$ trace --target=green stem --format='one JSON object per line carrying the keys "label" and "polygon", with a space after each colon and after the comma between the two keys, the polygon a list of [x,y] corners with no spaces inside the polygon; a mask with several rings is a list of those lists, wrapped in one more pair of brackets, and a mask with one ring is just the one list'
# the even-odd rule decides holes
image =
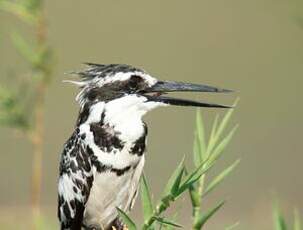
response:
{"label": "green stem", "polygon": [[151,226],[156,220],[154,217],[157,217],[161,215],[161,213],[162,213],[169,207],[171,199],[168,200],[164,202],[162,200],[161,203],[157,206],[152,215],[147,222],[146,221],[142,227],[142,230],[148,230]]}
{"label": "green stem", "polygon": [[193,209],[193,227],[192,225],[193,230],[200,230],[201,228],[198,223],[201,215],[202,200],[202,196],[204,188],[205,179],[205,175],[206,174],[202,175],[198,183],[198,185],[196,189],[196,194],[195,198],[192,203]]}
{"label": "green stem", "polygon": [[40,213],[41,186],[42,182],[42,165],[43,147],[44,125],[44,105],[45,85],[41,82],[37,89],[37,100],[35,106],[35,120],[34,129],[31,137],[31,141],[33,146],[32,172],[31,191],[31,203],[34,221],[39,217]]}
{"label": "green stem", "polygon": [[[42,69],[41,74],[41,78],[37,84],[36,89],[36,100],[34,106],[35,110],[34,119],[34,124],[33,131],[31,136],[31,140],[33,147],[32,172],[31,191],[32,189],[31,198],[31,204],[33,216],[33,225],[32,229],[36,229],[35,224],[40,215],[41,187],[42,189],[42,172],[43,154],[44,132],[44,114],[45,98],[47,83],[46,81],[48,73]],[[46,32],[47,28],[44,17],[42,4],[40,4],[39,12],[37,15],[36,34],[36,38],[38,46],[37,49],[39,50],[40,48],[45,46],[47,38],[47,34]],[[48,64],[46,63],[42,63],[43,66]]]}

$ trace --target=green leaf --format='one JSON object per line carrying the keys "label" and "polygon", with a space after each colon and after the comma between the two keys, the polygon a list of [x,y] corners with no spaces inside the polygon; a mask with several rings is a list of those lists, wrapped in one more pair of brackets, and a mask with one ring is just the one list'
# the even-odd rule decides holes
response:
{"label": "green leaf", "polygon": [[234,169],[240,162],[240,159],[238,159],[231,165],[224,170],[209,183],[203,194],[203,196],[207,195],[209,193],[225,179]]}
{"label": "green leaf", "polygon": [[200,206],[200,196],[198,190],[193,186],[189,186],[189,191],[191,202],[193,207],[197,207]]}
{"label": "green leaf", "polygon": [[[228,123],[230,119],[232,114],[233,114],[233,109],[229,109],[228,111],[223,118],[218,128],[216,129],[218,130],[214,129],[213,128],[214,132],[212,132],[211,138],[210,138],[207,151],[209,155],[213,150],[213,149],[216,145],[217,142],[222,134]],[[236,100],[233,105],[235,107],[237,104],[239,100],[240,99],[236,99]]]}
{"label": "green leaf", "polygon": [[238,126],[236,125],[230,132],[215,148],[212,154],[208,156],[208,157],[205,161],[200,164],[200,166],[195,169],[191,174],[187,176],[185,180],[180,187],[180,189],[178,195],[180,195],[183,191],[187,189],[193,184],[201,178],[209,169],[213,167],[216,161],[221,155],[223,151],[232,138]]}
{"label": "green leaf", "polygon": [[152,216],[153,212],[153,207],[150,193],[148,184],[144,175],[144,173],[141,178],[141,199],[143,211],[144,217],[144,221],[146,221]]}
{"label": "green leaf", "polygon": [[37,22],[37,17],[30,12],[28,10],[25,6],[26,5],[18,3],[11,1],[5,0],[1,0],[3,1],[0,1],[0,10],[2,10],[10,13],[18,17],[25,22],[30,23],[28,24],[33,24]]}
{"label": "green leaf", "polygon": [[185,160],[184,156],[183,158],[176,169],[173,173],[168,182],[164,190],[164,196],[171,195],[169,194],[174,194],[178,191],[182,178],[184,171],[184,158]]}
{"label": "green leaf", "polygon": [[225,138],[224,137],[218,145],[217,145],[213,151],[212,155],[210,155],[208,163],[211,164],[213,164],[221,155],[223,151],[229,143],[231,140],[234,134],[238,127],[238,125],[236,125],[229,133]]}
{"label": "green leaf", "polygon": [[124,224],[126,224],[128,228],[128,230],[137,230],[137,228],[133,220],[122,210],[117,207],[117,210],[119,215],[122,220],[123,220]]}
{"label": "green leaf", "polygon": [[294,225],[293,229],[296,230],[300,230],[302,229],[301,226],[300,216],[298,210],[296,209],[294,209]]}
{"label": "green leaf", "polygon": [[37,14],[38,11],[41,6],[42,0],[24,0],[24,3],[23,4],[25,8],[26,8],[28,12],[34,15]]}
{"label": "green leaf", "polygon": [[206,159],[205,153],[206,153],[205,133],[204,123],[202,117],[198,109],[196,116],[196,136],[198,147],[198,148],[200,155],[200,162],[196,165],[198,165],[203,161]]}
{"label": "green leaf", "polygon": [[275,230],[287,230],[287,226],[284,218],[280,212],[280,211],[277,204],[275,204],[274,208],[273,217],[275,226]]}
{"label": "green leaf", "polygon": [[[172,219],[169,220],[172,222],[176,222],[174,221],[178,219],[179,211],[180,211],[179,209],[183,207],[179,207],[177,212],[173,214],[175,215],[172,216]],[[162,229],[169,230],[174,230],[175,228],[174,226],[170,225],[164,225],[162,224],[159,226],[164,228]]]}
{"label": "green leaf", "polygon": [[213,149],[216,144],[217,140],[217,137],[216,134],[219,120],[219,116],[220,115],[216,114],[212,127],[210,136],[208,142],[206,150],[206,155],[208,156],[213,153],[212,152]]}
{"label": "green leaf", "polygon": [[[188,188],[189,190],[190,197],[192,204],[192,206],[195,207],[200,206],[200,197],[201,197],[198,191],[198,186],[197,184],[193,184]],[[186,168],[185,169],[185,175],[187,175],[188,174]]]}
{"label": "green leaf", "polygon": [[206,212],[205,214],[201,215],[201,216],[195,224],[196,229],[201,229],[210,218],[225,204],[225,201],[223,201],[221,202],[213,208]]}
{"label": "green leaf", "polygon": [[37,57],[36,53],[32,47],[28,43],[19,33],[15,32],[11,34],[12,40],[15,47],[20,54],[31,64],[35,65],[35,64],[37,61]]}
{"label": "green leaf", "polygon": [[[233,109],[229,109],[227,113],[225,115],[220,124],[216,133],[217,138],[219,138],[223,132],[229,121],[234,110]],[[237,104],[239,100],[239,98],[237,98],[233,105],[234,108]]]}
{"label": "green leaf", "polygon": [[19,128],[23,131],[24,131],[29,128],[29,121],[24,109],[24,105],[19,99],[17,94],[12,91],[5,88],[0,85],[0,125],[4,125]]}
{"label": "green leaf", "polygon": [[213,140],[215,137],[218,125],[219,117],[219,116],[220,115],[216,114],[212,127],[211,133],[210,136],[210,140]]}
{"label": "green leaf", "polygon": [[210,168],[210,167],[208,164],[207,167],[205,167],[203,166],[207,163],[207,159],[206,161],[202,162],[199,167],[198,167],[190,174],[186,176],[186,177],[180,186],[179,190],[177,194],[177,196],[178,196],[184,192],[184,191],[188,189],[192,186],[194,185],[194,183],[198,181],[204,173],[205,174]]}
{"label": "green leaf", "polygon": [[238,222],[235,223],[225,228],[225,230],[232,230],[239,226],[240,223]]}
{"label": "green leaf", "polygon": [[200,146],[199,146],[200,144],[197,137],[197,133],[195,133],[193,147],[193,157],[194,165],[197,167],[202,161],[201,155],[200,152]]}
{"label": "green leaf", "polygon": [[176,223],[175,223],[172,221],[165,218],[159,217],[154,217],[155,220],[160,223],[164,225],[165,225],[173,227],[181,228],[182,226]]}

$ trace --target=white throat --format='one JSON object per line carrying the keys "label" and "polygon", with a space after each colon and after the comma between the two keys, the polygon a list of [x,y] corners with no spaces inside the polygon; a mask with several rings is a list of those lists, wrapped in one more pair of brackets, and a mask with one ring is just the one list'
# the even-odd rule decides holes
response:
{"label": "white throat", "polygon": [[105,116],[104,121],[114,128],[118,132],[120,133],[120,138],[124,141],[128,142],[128,141],[132,142],[136,140],[141,137],[144,132],[144,124],[142,118],[147,112],[161,105],[163,103],[151,102],[147,102],[147,99],[145,97],[134,95],[128,95],[112,101],[107,103],[105,109]]}
{"label": "white throat", "polygon": [[164,106],[165,104],[157,102],[147,102],[146,98],[142,96],[132,95],[128,95],[123,97],[122,97],[106,103],[102,102],[99,102],[91,107],[90,111],[90,115],[85,123],[87,124],[95,122],[99,122],[101,119],[102,113],[104,113],[104,123],[107,124],[120,134],[119,138],[123,141],[128,142],[133,142],[140,138],[144,132],[144,124],[142,118],[147,112],[159,106]]}

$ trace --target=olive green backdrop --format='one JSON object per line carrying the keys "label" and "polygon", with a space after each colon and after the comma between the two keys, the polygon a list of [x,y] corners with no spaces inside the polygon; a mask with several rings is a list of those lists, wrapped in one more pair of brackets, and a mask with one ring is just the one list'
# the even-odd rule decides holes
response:
{"label": "olive green backdrop", "polygon": [[[154,76],[163,79],[204,83],[236,90],[235,95],[200,95],[182,94],[186,97],[222,103],[232,103],[238,95],[241,99],[231,123],[239,123],[240,127],[224,157],[214,172],[230,163],[239,156],[243,160],[237,169],[214,194],[210,195],[204,206],[208,207],[224,197],[228,197],[228,202],[224,209],[208,224],[208,229],[220,229],[239,220],[241,224],[238,229],[271,229],[271,208],[273,199],[278,198],[285,213],[290,217],[294,206],[303,209],[302,151],[303,113],[302,103],[303,71],[303,29],[300,25],[300,6],[296,1],[276,0],[242,0],[164,1],[158,0],[148,1],[118,0],[110,1],[92,0],[88,1],[70,0],[62,1],[54,0],[46,2],[46,11],[49,28],[50,41],[55,50],[55,77],[47,93],[46,110],[46,140],[45,144],[43,192],[42,199],[45,212],[55,221],[56,203],[56,186],[58,159],[64,142],[72,132],[78,108],[74,98],[77,92],[76,87],[61,82],[68,77],[64,72],[81,69],[82,62],[117,63],[126,63],[141,67]],[[146,165],[146,173],[150,180],[156,198],[169,175],[184,154],[191,155],[195,110],[191,108],[170,107],[159,109],[148,114],[145,118],[149,126],[148,151]],[[31,153],[31,147],[10,129],[0,128],[0,221],[7,222],[24,220],[28,214]],[[11,16],[1,11],[0,16],[0,74],[1,82],[8,82],[7,74],[21,71],[27,67],[9,42],[9,34],[13,29],[13,25],[19,25],[26,33],[28,29]],[[208,124],[212,121],[217,111],[203,108],[203,114]],[[190,213],[189,205],[185,205],[182,212],[184,217],[179,221],[188,226]],[[139,208],[133,212],[138,217]]]}

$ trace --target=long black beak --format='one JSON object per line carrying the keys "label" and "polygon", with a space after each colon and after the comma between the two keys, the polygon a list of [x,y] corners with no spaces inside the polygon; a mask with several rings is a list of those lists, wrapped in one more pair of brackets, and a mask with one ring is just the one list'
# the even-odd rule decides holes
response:
{"label": "long black beak", "polygon": [[207,107],[220,108],[232,108],[232,106],[229,106],[209,103],[199,102],[191,100],[175,98],[165,96],[161,96],[161,94],[169,92],[177,92],[175,91],[184,92],[201,92],[224,93],[228,93],[233,91],[231,90],[223,89],[205,85],[187,83],[170,81],[158,81],[155,85],[147,89],[145,89],[144,93],[156,93],[151,95],[145,95],[149,100],[163,103],[172,105],[185,106]]}

